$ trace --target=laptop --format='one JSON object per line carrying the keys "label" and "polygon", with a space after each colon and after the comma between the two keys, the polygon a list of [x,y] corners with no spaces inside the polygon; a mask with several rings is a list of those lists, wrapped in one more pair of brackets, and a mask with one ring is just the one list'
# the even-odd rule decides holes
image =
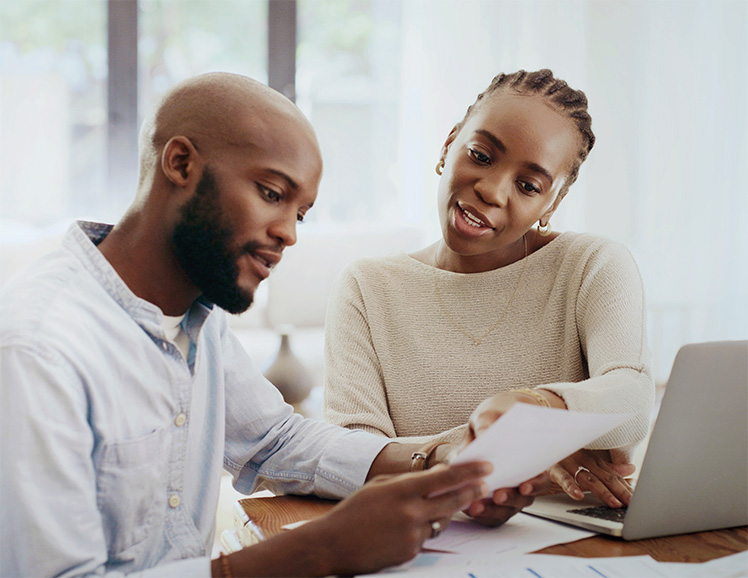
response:
{"label": "laptop", "polygon": [[[631,540],[748,525],[748,341],[725,341],[685,345],[678,351],[629,506],[620,510],[609,508],[589,493],[583,501],[576,501],[563,494],[539,497],[522,512]],[[612,513],[618,520],[603,519]]]}

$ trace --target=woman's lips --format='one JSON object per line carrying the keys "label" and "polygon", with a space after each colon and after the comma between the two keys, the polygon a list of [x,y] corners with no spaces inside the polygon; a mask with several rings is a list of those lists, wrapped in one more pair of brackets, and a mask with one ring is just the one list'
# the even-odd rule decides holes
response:
{"label": "woman's lips", "polygon": [[472,236],[482,235],[494,229],[487,221],[486,217],[468,207],[462,205],[457,202],[456,209],[455,226],[461,233]]}

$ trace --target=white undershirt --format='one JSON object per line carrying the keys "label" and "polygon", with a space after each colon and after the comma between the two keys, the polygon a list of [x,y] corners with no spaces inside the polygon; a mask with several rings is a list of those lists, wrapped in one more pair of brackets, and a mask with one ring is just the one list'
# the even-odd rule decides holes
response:
{"label": "white undershirt", "polygon": [[188,356],[190,342],[188,337],[182,328],[181,323],[184,318],[184,315],[174,317],[172,316],[163,315],[162,323],[167,339],[175,345],[182,355],[185,360],[186,360]]}

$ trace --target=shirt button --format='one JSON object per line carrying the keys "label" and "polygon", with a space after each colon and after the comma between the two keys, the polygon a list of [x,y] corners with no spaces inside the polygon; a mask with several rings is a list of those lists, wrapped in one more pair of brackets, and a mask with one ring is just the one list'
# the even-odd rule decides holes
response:
{"label": "shirt button", "polygon": [[181,501],[178,495],[171,495],[168,501],[170,507],[173,508],[177,508],[180,504]]}
{"label": "shirt button", "polygon": [[185,414],[181,413],[176,416],[174,420],[174,424],[178,427],[179,427],[183,426],[186,422],[187,418]]}
{"label": "shirt button", "polygon": [[168,346],[167,342],[163,341],[161,343],[162,348],[164,351],[168,351],[169,346]]}

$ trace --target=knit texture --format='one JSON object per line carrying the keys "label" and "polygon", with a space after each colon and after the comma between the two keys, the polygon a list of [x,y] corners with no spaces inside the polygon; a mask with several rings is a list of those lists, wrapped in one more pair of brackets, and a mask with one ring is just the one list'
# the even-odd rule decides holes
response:
{"label": "knit texture", "polygon": [[[470,414],[481,401],[497,393],[520,388],[542,387],[561,396],[571,411],[632,414],[632,419],[587,446],[592,449],[610,449],[615,461],[628,461],[634,448],[647,435],[655,395],[646,336],[644,291],[639,271],[629,251],[619,243],[591,234],[564,233],[527,257],[526,269],[516,294],[500,324],[477,345],[459,329],[480,338],[501,318],[525,265],[524,260],[484,273],[462,274],[437,269],[405,254],[356,260],[341,274],[332,292],[326,319],[324,419],[335,424],[413,442],[441,439],[459,442]],[[437,299],[436,284],[445,307]]]}

